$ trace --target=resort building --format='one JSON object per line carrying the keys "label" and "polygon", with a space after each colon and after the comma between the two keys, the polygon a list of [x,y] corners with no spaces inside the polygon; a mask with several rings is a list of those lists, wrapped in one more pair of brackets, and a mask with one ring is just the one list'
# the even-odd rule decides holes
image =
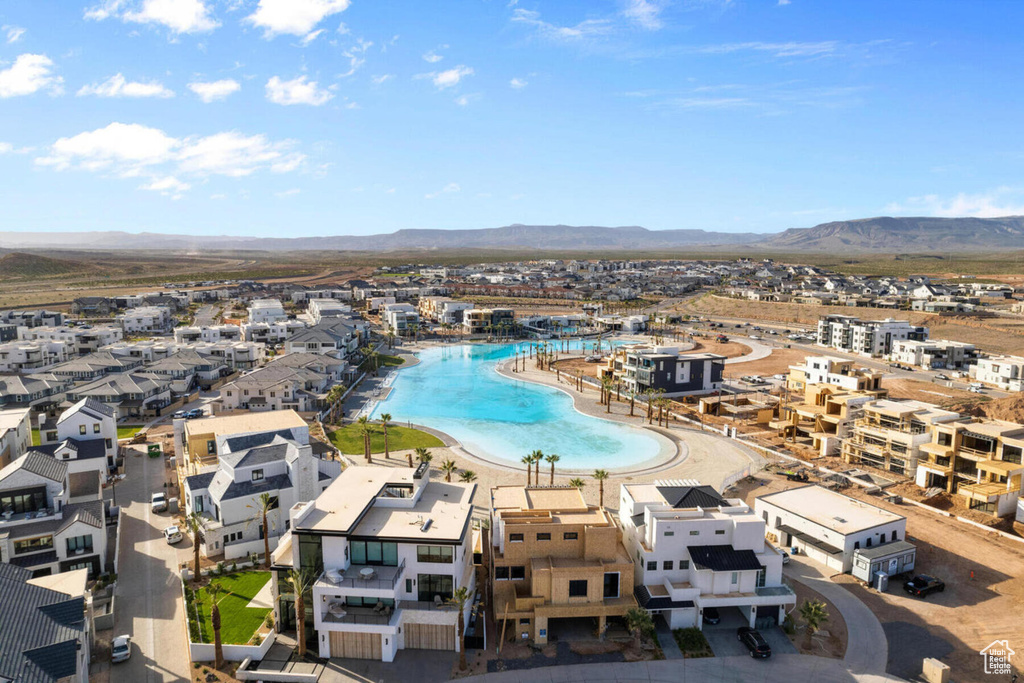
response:
{"label": "resort building", "polygon": [[920,446],[916,483],[925,488],[937,487],[961,496],[968,507],[1001,517],[1013,514],[1024,489],[1024,466],[1021,461],[1024,450],[1024,425],[989,419],[975,419],[968,422],[955,422],[935,425],[932,430],[932,440]]}
{"label": "resort building", "polygon": [[122,328],[126,335],[149,334],[157,334],[166,332],[171,329],[173,322],[172,311],[166,306],[141,306],[116,316],[115,320]]}
{"label": "resort building", "polygon": [[863,464],[914,478],[920,454],[920,447],[932,440],[931,433],[934,425],[962,420],[961,414],[918,401],[882,399],[865,403],[861,406],[862,416],[856,420],[848,437],[842,442],[842,456],[844,461],[850,464]]}
{"label": "resort building", "polygon": [[766,538],[784,548],[791,548],[836,572],[848,572],[852,569],[857,551],[906,540],[906,518],[888,511],[815,485],[808,485],[756,497],[753,510],[766,522]]}
{"label": "resort building", "polygon": [[70,408],[64,411],[56,421],[44,421],[44,416],[40,416],[40,445],[32,448],[67,463],[69,472],[97,471],[103,482],[107,481],[109,471],[115,468],[118,451],[117,418],[116,408],[92,399],[82,399]]}
{"label": "resort building", "polygon": [[286,577],[291,568],[309,572],[318,578],[306,599],[309,645],[322,657],[344,657],[392,661],[399,649],[458,650],[457,623],[461,618],[464,627],[469,623],[474,601],[471,597],[462,613],[447,602],[464,586],[472,597],[476,592],[471,523],[476,485],[431,481],[428,463],[413,468],[350,466],[313,502],[295,505],[290,512],[290,528],[273,553],[275,622],[280,630],[295,628],[295,597]]}
{"label": "resort building", "polygon": [[584,617],[597,620],[597,635],[603,635],[610,618],[620,618],[637,603],[633,596],[634,564],[622,543],[622,531],[606,509],[587,504],[578,488],[502,486],[491,489],[491,582],[494,613],[509,623],[517,639],[527,639],[542,645],[557,633],[560,621]]}
{"label": "resort building", "polygon": [[0,468],[6,466],[29,450],[32,444],[31,423],[31,408],[9,408],[0,410]]}
{"label": "resort building", "polygon": [[928,340],[928,327],[914,326],[905,321],[890,318],[870,321],[843,315],[826,315],[819,320],[817,328],[817,344],[843,351],[872,357],[885,356],[891,353],[893,341],[901,340]]}
{"label": "resort building", "polygon": [[793,591],[782,583],[782,552],[765,542],[766,523],[740,499],[725,499],[712,487],[684,481],[658,481],[652,484],[623,485],[620,492],[619,519],[627,552],[636,561],[634,594],[638,603],[655,617],[661,616],[671,629],[701,627],[703,610],[709,607],[738,609],[750,626],[779,625],[797,600]]}
{"label": "resort building", "polygon": [[1012,356],[993,356],[979,359],[976,364],[970,368],[971,377],[977,382],[994,387],[1006,392],[1019,392],[1024,390],[1024,357]]}
{"label": "resort building", "polygon": [[919,341],[915,340],[898,340],[893,342],[892,349],[888,359],[893,362],[922,368],[927,370],[934,369],[946,369],[959,370],[964,369],[978,361],[978,352],[973,344],[944,340]]}
{"label": "resort building", "polygon": [[394,333],[399,336],[410,336],[418,329],[420,319],[415,307],[406,303],[393,303],[384,306],[381,313],[381,318],[385,329]]}
{"label": "resort building", "polygon": [[510,308],[490,308],[488,309],[473,309],[464,311],[463,323],[464,331],[468,334],[488,334],[496,332],[510,332],[515,325],[515,317],[514,310]]}
{"label": "resort building", "polygon": [[287,319],[287,315],[280,300],[276,299],[257,299],[251,301],[247,310],[248,314],[248,321],[250,324],[259,323],[274,323]]}
{"label": "resort building", "polygon": [[639,344],[617,347],[608,359],[603,376],[610,376],[623,385],[624,390],[640,394],[647,390],[662,391],[666,397],[709,393],[720,390],[723,382],[724,356],[708,353],[680,354],[677,347]]}

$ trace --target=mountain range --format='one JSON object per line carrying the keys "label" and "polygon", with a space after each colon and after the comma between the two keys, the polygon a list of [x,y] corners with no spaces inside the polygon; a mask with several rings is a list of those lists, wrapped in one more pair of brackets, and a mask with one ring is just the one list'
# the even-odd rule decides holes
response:
{"label": "mountain range", "polygon": [[1024,215],[995,218],[880,217],[827,223],[808,228],[793,228],[777,233],[726,233],[693,229],[651,230],[637,226],[615,227],[551,225],[512,225],[496,228],[451,230],[435,229],[408,229],[377,235],[274,238],[115,232],[111,231],[77,232],[0,232],[0,249],[33,249],[152,250],[365,251],[370,252],[465,249],[571,251],[703,251],[897,253],[989,252],[1024,248]]}

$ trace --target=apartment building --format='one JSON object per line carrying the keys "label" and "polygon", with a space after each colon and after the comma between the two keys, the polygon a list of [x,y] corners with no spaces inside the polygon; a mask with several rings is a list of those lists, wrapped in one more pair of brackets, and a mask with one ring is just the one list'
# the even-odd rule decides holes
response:
{"label": "apartment building", "polygon": [[28,408],[43,412],[53,409],[64,400],[64,393],[73,383],[73,379],[50,374],[33,374],[31,375],[0,375],[0,406]]}
{"label": "apartment building", "polygon": [[420,319],[415,307],[406,303],[395,303],[386,305],[382,308],[381,315],[382,322],[385,329],[393,332],[399,336],[409,336],[414,334],[414,330],[418,330]]}
{"label": "apartment building", "polygon": [[332,298],[315,298],[309,300],[307,310],[315,325],[326,319],[350,315],[352,311],[351,305],[340,303]]}
{"label": "apartment building", "polygon": [[842,443],[842,456],[844,461],[850,464],[863,464],[912,478],[916,477],[916,471],[922,445],[932,440],[931,433],[935,425],[962,420],[961,414],[919,401],[882,399],[863,404],[861,417],[855,421],[850,434]]}
{"label": "apartment building", "polygon": [[142,417],[155,413],[171,403],[170,381],[162,376],[143,372],[108,375],[84,384],[69,388],[66,393],[67,399],[74,402],[89,398],[116,408],[121,416]]}
{"label": "apartment building", "polygon": [[1021,461],[1024,450],[1024,425],[989,419],[974,419],[967,421],[938,424],[933,427],[930,441],[921,445],[916,478],[917,485],[926,488],[938,487],[962,497],[969,508],[989,513],[999,517],[1013,515],[1024,488],[1024,466]]}
{"label": "apartment building", "polygon": [[[32,442],[31,433],[31,408],[8,408],[0,410],[0,468],[6,466],[29,450]],[[2,384],[0,384],[0,391],[4,390]]]}
{"label": "apartment building", "polygon": [[790,365],[786,386],[789,391],[800,393],[804,392],[808,386],[822,384],[833,386],[848,391],[875,392],[881,389],[883,372],[863,367],[857,369],[855,361],[826,356],[810,356],[805,359],[803,365]]}
{"label": "apartment building", "polygon": [[623,532],[623,542],[630,557],[636,560],[634,594],[639,605],[656,617],[661,616],[670,628],[702,627],[702,610],[712,607],[723,611],[732,608],[738,609],[751,627],[781,624],[788,610],[795,606],[796,596],[782,581],[782,552],[765,542],[766,522],[739,499],[726,499],[713,488],[693,481],[671,480],[645,484],[622,485],[620,492],[619,519]]}
{"label": "apartment building", "polygon": [[473,596],[476,590],[471,527],[475,484],[459,484],[430,479],[429,465],[423,462],[418,468],[349,467],[314,501],[295,505],[290,511],[290,528],[273,553],[275,622],[282,630],[295,624],[295,597],[284,578],[291,569],[305,570],[318,578],[305,602],[312,614],[307,616],[309,644],[321,657],[344,657],[393,661],[398,649],[458,650],[457,623],[461,618],[464,627],[470,622],[473,599],[462,613],[447,602],[461,586]]}
{"label": "apartment building", "polygon": [[282,320],[273,322],[244,323],[241,327],[244,339],[248,342],[255,342],[273,345],[282,344],[291,336],[303,330],[307,327],[305,322],[298,320]]}
{"label": "apartment building", "polygon": [[977,362],[979,355],[977,350],[973,344],[946,340],[931,340],[927,341],[907,340],[898,340],[893,342],[892,350],[888,357],[890,361],[906,365],[919,367],[927,370],[932,369],[941,369],[962,370]]}
{"label": "apartment building", "polygon": [[[859,550],[891,544],[900,549],[905,546],[895,544],[906,541],[906,518],[886,510],[815,485],[808,485],[755,497],[754,510],[765,522],[767,538],[785,548],[793,548],[798,552],[836,572],[851,572]],[[912,559],[907,570],[913,569]]]}
{"label": "apartment building", "polygon": [[287,319],[287,315],[280,300],[276,299],[256,299],[250,302],[247,310],[248,314],[248,321],[250,324],[259,323],[274,323]]}
{"label": "apartment building", "polygon": [[681,396],[708,393],[719,390],[722,386],[725,356],[709,353],[680,354],[677,347],[642,344],[617,347],[608,359],[603,375],[621,383],[624,390],[639,393],[649,390],[662,391],[665,396]]}
{"label": "apartment building", "polygon": [[454,300],[447,297],[433,296],[421,297],[418,303],[418,311],[422,319],[433,321],[439,324],[460,325],[464,322],[465,312],[476,308],[474,303]]}
{"label": "apartment building", "polygon": [[86,397],[66,410],[55,420],[47,420],[43,414],[39,416],[39,433],[41,445],[32,448],[37,451],[50,455],[68,464],[68,472],[73,473],[88,471],[96,471],[103,482],[107,481],[109,471],[115,467],[118,452],[117,411],[115,407]]}
{"label": "apartment building", "polygon": [[510,308],[497,308],[475,309],[463,311],[463,323],[464,331],[468,334],[480,334],[503,331],[510,331],[515,324],[514,310]]}
{"label": "apartment building", "polygon": [[71,474],[67,463],[36,451],[30,451],[0,470],[0,563],[14,564],[30,571],[35,577],[87,568],[90,579],[104,572],[107,540],[105,509],[98,478],[92,473]]}
{"label": "apartment building", "polygon": [[242,328],[237,325],[223,324],[225,325],[201,326],[190,326],[174,328],[174,340],[179,343],[202,342],[237,341],[242,340]]}
{"label": "apartment building", "polygon": [[288,526],[287,514],[293,505],[315,499],[341,471],[341,462],[321,459],[313,455],[311,446],[280,436],[275,430],[224,439],[215,465],[205,467],[201,473],[186,477],[183,490],[186,513],[198,513],[204,520],[202,551],[206,557],[222,556],[227,560],[245,557],[254,552],[263,555],[265,548],[262,521],[254,518],[261,495],[266,494],[273,496],[273,509],[267,514],[271,549],[275,547]]}
{"label": "apartment building", "polygon": [[71,359],[76,355],[76,350],[73,342],[69,340],[35,340],[33,341],[12,341],[0,344],[0,372],[9,373],[29,372]]}
{"label": "apartment building", "polygon": [[115,320],[122,328],[126,335],[151,334],[160,334],[170,331],[173,325],[172,310],[167,306],[141,306],[116,316]]}
{"label": "apartment building", "polygon": [[975,365],[970,368],[970,375],[977,382],[994,387],[1006,392],[1018,392],[1024,390],[1024,357],[1014,356],[993,356],[986,358],[980,358]]}
{"label": "apartment building", "polygon": [[888,318],[881,320],[862,320],[856,317],[841,315],[827,315],[819,320],[817,328],[817,344],[843,351],[873,357],[891,354],[893,341],[902,340],[928,340],[928,327],[914,326],[905,321]]}
{"label": "apartment building", "polygon": [[544,645],[552,635],[557,635],[560,620],[588,617],[597,620],[597,635],[603,634],[610,618],[620,618],[637,603],[633,596],[634,565],[622,542],[622,531],[611,514],[604,508],[587,504],[579,490],[573,487],[538,487],[503,486],[491,488],[491,583],[494,612],[508,622],[517,638]]}

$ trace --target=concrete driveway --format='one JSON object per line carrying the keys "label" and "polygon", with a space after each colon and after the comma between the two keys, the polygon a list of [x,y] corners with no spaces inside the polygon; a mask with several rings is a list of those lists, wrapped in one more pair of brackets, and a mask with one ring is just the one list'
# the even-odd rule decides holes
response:
{"label": "concrete driveway", "polygon": [[180,581],[177,571],[179,554],[187,557],[190,544],[187,539],[175,547],[165,543],[161,530],[172,523],[169,513],[151,513],[150,494],[162,490],[162,483],[172,470],[165,470],[163,458],[137,457],[133,448],[126,457],[127,476],[117,487],[117,499],[121,506],[121,541],[116,596],[115,635],[128,634],[132,636],[133,646],[130,661],[112,667],[110,680],[152,683],[189,680],[190,669],[183,615]]}
{"label": "concrete driveway", "polygon": [[[719,624],[715,625],[704,624],[702,630],[716,657],[749,656],[749,651],[737,638],[736,632],[739,627],[748,625],[748,621],[738,608],[720,608],[721,620]],[[785,654],[798,654],[798,650],[779,626],[769,629],[763,629],[759,630],[772,649],[772,657]]]}

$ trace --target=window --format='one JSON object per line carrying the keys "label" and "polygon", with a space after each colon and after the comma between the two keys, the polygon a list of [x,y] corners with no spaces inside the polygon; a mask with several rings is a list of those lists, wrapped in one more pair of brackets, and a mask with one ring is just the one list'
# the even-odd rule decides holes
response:
{"label": "window", "polygon": [[509,580],[510,574],[509,567],[501,566],[499,567],[495,567],[495,580]]}
{"label": "window", "polygon": [[608,572],[604,574],[603,593],[604,599],[619,598],[619,578],[620,576],[618,572]]}
{"label": "window", "polygon": [[510,569],[510,576],[511,580],[525,580],[525,566],[511,566]]}
{"label": "window", "polygon": [[15,514],[33,512],[47,509],[46,500],[45,487],[40,487],[37,489],[23,489],[19,491],[8,491],[0,493],[0,510],[5,512],[10,511]]}
{"label": "window", "polygon": [[663,570],[668,571],[673,570],[674,566],[674,562],[672,561],[664,561],[663,564]]}
{"label": "window", "polygon": [[67,552],[68,555],[81,554],[88,552],[92,552],[93,546],[93,538],[91,534],[68,538],[66,542]]}
{"label": "window", "polygon": [[421,562],[438,563],[454,563],[454,549],[450,546],[417,546],[417,561]]}
{"label": "window", "polygon": [[207,440],[207,454],[212,455],[216,454],[216,440]]}
{"label": "window", "polygon": [[509,542],[523,542],[525,536],[521,533],[514,533],[509,535]]}
{"label": "window", "polygon": [[264,471],[261,469],[257,469],[252,471],[251,476],[251,481],[259,481],[264,479]]}
{"label": "window", "polygon": [[299,547],[300,570],[308,570],[318,575],[323,572],[324,565],[323,561],[322,544],[322,540],[319,535],[307,534],[297,534]]}
{"label": "window", "polygon": [[529,625],[530,623],[530,619],[528,618],[520,618],[519,623],[521,625]]}
{"label": "window", "polygon": [[104,440],[104,444],[106,449],[110,449],[113,447],[112,444],[112,439],[108,438]]}
{"label": "window", "polygon": [[100,433],[100,424],[98,423],[94,423],[93,426],[93,433],[96,434]]}
{"label": "window", "polygon": [[398,566],[397,544],[393,542],[353,541],[350,544],[351,548],[352,564],[376,566]]}
{"label": "window", "polygon": [[725,534],[725,530],[723,529],[716,529],[715,531],[715,535],[723,535]]}
{"label": "window", "polygon": [[537,533],[537,541],[550,541],[551,539],[551,534],[549,533]]}
{"label": "window", "polygon": [[563,535],[563,540],[578,540],[578,532],[564,532]]}
{"label": "window", "polygon": [[689,533],[690,536],[698,536],[700,532],[698,531],[700,530],[691,530]]}
{"label": "window", "polygon": [[866,539],[866,547],[871,547],[872,545],[872,540],[870,537]]}
{"label": "window", "polygon": [[412,579],[408,577],[405,581],[405,592],[408,593],[412,593],[413,588],[412,587]]}
{"label": "window", "polygon": [[49,550],[53,548],[53,537],[50,536],[20,540],[14,542],[14,553],[15,555],[45,550]]}
{"label": "window", "polygon": [[680,570],[688,570],[689,568],[689,560],[681,560],[679,566]]}
{"label": "window", "polygon": [[731,572],[731,575],[730,582],[733,586],[734,585],[738,583],[738,572]]}
{"label": "window", "polygon": [[588,590],[587,580],[569,580],[568,595],[570,598],[575,597],[586,597]]}
{"label": "window", "polygon": [[657,562],[655,561],[648,561],[647,564],[647,570],[650,571],[656,571],[657,569]]}
{"label": "window", "polygon": [[419,574],[417,582],[418,588],[418,598],[420,601],[433,602],[436,596],[440,596],[441,600],[448,600],[453,596],[454,586],[453,576],[447,575]]}
{"label": "window", "polygon": [[84,424],[79,426],[80,435],[86,435],[87,431],[87,429],[85,425]]}
{"label": "window", "polygon": [[891,533],[891,541],[896,541],[897,539],[897,531],[895,530],[894,529]]}
{"label": "window", "polygon": [[674,531],[670,530],[666,530],[663,534],[665,537],[669,537],[674,536]]}

